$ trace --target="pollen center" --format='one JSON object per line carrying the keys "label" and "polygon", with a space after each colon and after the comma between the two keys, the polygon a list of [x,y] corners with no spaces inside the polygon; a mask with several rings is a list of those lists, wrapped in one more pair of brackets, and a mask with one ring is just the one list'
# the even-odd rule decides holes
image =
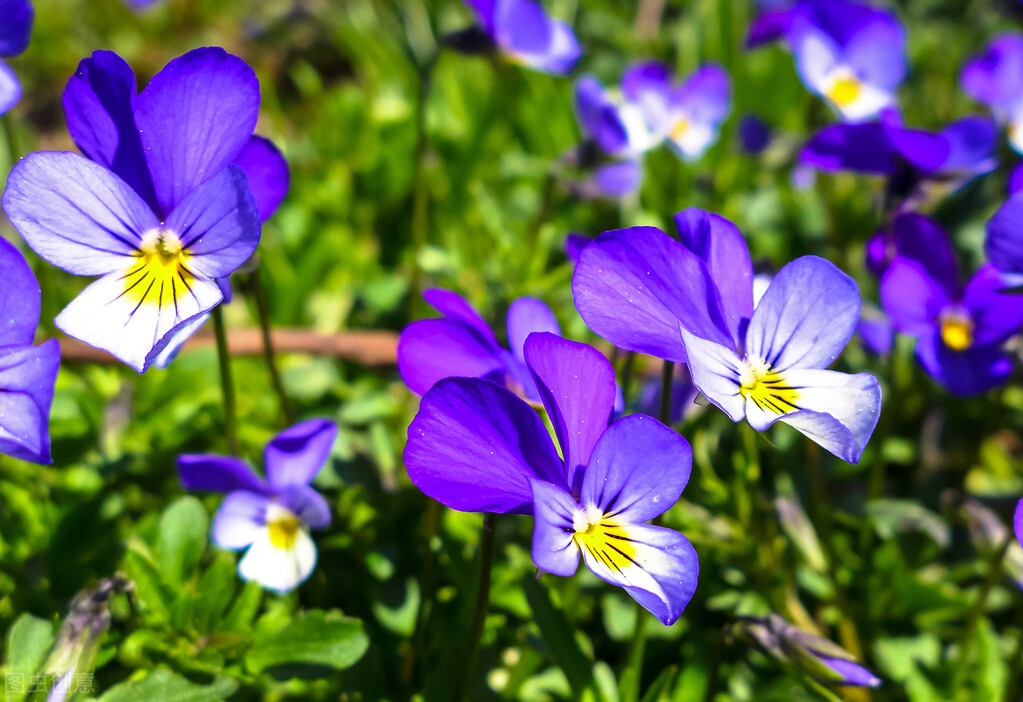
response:
{"label": "pollen center", "polygon": [[636,551],[633,540],[629,537],[625,529],[600,511],[590,508],[577,517],[574,529],[573,540],[579,549],[611,570],[620,573],[637,564],[635,559]]}
{"label": "pollen center", "polygon": [[160,306],[175,305],[178,297],[188,291],[194,278],[187,264],[190,254],[184,248],[178,235],[172,231],[164,229],[154,229],[144,235],[141,247],[132,255],[136,259],[121,278],[124,285],[122,296],[140,305],[147,304]]}
{"label": "pollen center", "polygon": [[741,376],[739,393],[747,401],[751,400],[760,408],[780,415],[799,410],[797,403],[799,396],[798,390],[790,385],[785,379],[783,374],[772,370],[765,362],[754,363],[747,360]]}
{"label": "pollen center", "polygon": [[862,83],[855,77],[851,75],[841,75],[834,80],[826,92],[826,97],[840,107],[846,107],[854,102],[860,96],[862,89]]}
{"label": "pollen center", "polygon": [[957,312],[942,315],[940,330],[942,342],[949,348],[955,351],[965,351],[973,345],[973,324],[968,315]]}
{"label": "pollen center", "polygon": [[298,517],[289,511],[283,509],[283,513],[267,523],[271,544],[275,547],[281,549],[290,550],[295,544],[301,526],[301,522]]}
{"label": "pollen center", "polygon": [[690,129],[690,124],[688,120],[684,118],[680,118],[674,125],[671,130],[670,137],[671,135],[672,140],[677,141],[681,140]]}

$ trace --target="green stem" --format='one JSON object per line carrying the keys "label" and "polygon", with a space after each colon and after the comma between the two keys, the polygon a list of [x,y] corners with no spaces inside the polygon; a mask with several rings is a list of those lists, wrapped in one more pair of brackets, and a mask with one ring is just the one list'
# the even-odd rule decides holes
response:
{"label": "green stem", "polygon": [[472,678],[479,647],[483,632],[489,601],[496,520],[496,514],[486,512],[481,531],[478,586],[477,595],[469,631],[469,637],[465,652],[461,659],[462,663],[461,675],[458,681],[454,698],[458,702],[469,699]]}
{"label": "green stem", "polygon": [[1000,545],[992,554],[988,562],[988,572],[971,610],[959,644],[960,658],[954,675],[952,690],[956,693],[964,688],[963,684],[969,664],[972,646],[979,620],[983,616],[989,594],[1002,575],[1004,558],[1014,538],[1014,534],[1008,533]]}
{"label": "green stem", "polygon": [[1010,659],[1010,670],[1004,698],[1004,702],[1013,702],[1020,699],[1020,680],[1021,666],[1023,666],[1023,603],[1017,597],[1017,604],[1016,608],[1019,627],[1013,653]]}
{"label": "green stem", "polygon": [[660,421],[667,426],[671,426],[671,407],[674,367],[674,363],[669,361],[664,361],[662,369],[659,414]]}
{"label": "green stem", "polygon": [[230,356],[222,310],[222,306],[218,305],[212,312],[215,332],[224,409],[226,429],[229,451],[233,455],[238,455],[240,451],[238,437],[236,401],[234,383],[231,373]]}
{"label": "green stem", "polygon": [[629,406],[630,393],[636,359],[636,353],[632,351],[627,352],[619,375],[621,382],[624,406],[627,410]]}
{"label": "green stem", "polygon": [[541,253],[539,247],[541,230],[553,212],[555,192],[558,180],[555,170],[551,168],[546,173],[542,190],[540,206],[527,232],[526,246],[525,250],[527,253],[526,260],[531,263],[528,272],[531,277],[537,277],[543,270],[548,260],[548,253],[545,248]]}
{"label": "green stem", "polygon": [[263,343],[263,356],[269,372],[274,389],[278,397],[281,411],[288,427],[295,423],[295,417],[293,409],[284,387],[283,382],[276,363],[275,352],[272,339],[267,299],[262,279],[262,269],[258,264],[250,276],[250,283],[257,309]]}
{"label": "green stem", "polygon": [[427,502],[425,517],[424,541],[425,547],[419,581],[420,593],[420,604],[413,633],[411,644],[402,661],[401,678],[403,685],[408,686],[411,682],[414,675],[417,658],[425,642],[426,628],[433,599],[433,571],[435,559],[432,542],[436,533],[440,504],[431,498],[426,498]]}

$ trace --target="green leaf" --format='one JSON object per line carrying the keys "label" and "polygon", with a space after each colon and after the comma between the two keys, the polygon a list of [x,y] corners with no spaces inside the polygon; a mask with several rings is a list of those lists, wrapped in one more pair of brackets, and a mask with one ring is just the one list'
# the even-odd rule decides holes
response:
{"label": "green leaf", "polygon": [[641,699],[641,702],[663,702],[668,699],[667,695],[676,674],[678,670],[677,666],[670,666],[663,670],[649,687],[644,695]]}
{"label": "green leaf", "polygon": [[257,640],[247,654],[245,660],[247,668],[255,674],[276,666],[308,665],[323,666],[338,669],[347,668],[359,660],[367,649],[369,643],[360,620],[343,616],[339,613],[317,610],[298,615],[283,628],[270,635],[266,635]]}
{"label": "green leaf", "polygon": [[144,544],[137,539],[129,539],[123,562],[124,571],[134,584],[135,598],[141,611],[146,614],[151,623],[160,624],[169,622],[170,616],[167,604],[167,598],[160,580],[160,576]]}
{"label": "green leaf", "polygon": [[159,534],[156,546],[156,558],[166,582],[172,586],[178,586],[190,577],[197,565],[205,549],[208,534],[209,520],[207,512],[199,500],[191,496],[186,496],[177,500],[164,510],[159,523]]}
{"label": "green leaf", "polygon": [[[14,676],[21,676],[25,683],[23,690],[29,690],[28,682],[33,674],[37,672],[54,638],[53,625],[47,620],[38,618],[26,613],[19,617],[10,628],[7,643],[7,659],[5,664],[6,680],[12,680]],[[24,698],[25,692],[18,692],[11,686],[6,686],[7,698],[11,702],[17,702]]]}
{"label": "green leaf", "polygon": [[223,631],[232,632],[241,632],[249,629],[257,613],[262,600],[263,592],[261,588],[257,583],[250,581],[244,585],[218,628]]}
{"label": "green leaf", "polygon": [[567,677],[574,693],[578,697],[593,684],[591,663],[584,654],[575,638],[573,630],[562,611],[554,607],[546,590],[540,584],[535,577],[528,576],[523,579],[523,589],[543,638],[554,658]]}
{"label": "green leaf", "polygon": [[140,679],[126,681],[111,688],[100,698],[99,702],[152,702],[156,700],[163,702],[213,702],[227,698],[237,690],[238,682],[227,678],[219,678],[209,685],[203,686],[194,683],[167,670],[161,669],[149,673]]}
{"label": "green leaf", "polygon": [[235,593],[236,585],[236,565],[234,556],[230,552],[218,550],[213,561],[200,578],[198,586],[198,596],[194,610],[196,626],[199,631],[210,631],[223,615]]}

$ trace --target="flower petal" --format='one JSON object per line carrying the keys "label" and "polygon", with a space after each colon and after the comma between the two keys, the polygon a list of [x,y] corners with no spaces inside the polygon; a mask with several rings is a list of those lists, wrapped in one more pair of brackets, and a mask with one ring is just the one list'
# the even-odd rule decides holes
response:
{"label": "flower petal", "polygon": [[850,67],[863,82],[891,95],[904,80],[908,69],[908,63],[906,53],[906,32],[897,20],[885,13],[877,12],[875,18],[856,30],[844,48],[844,57]]}
{"label": "flower petal", "polygon": [[14,56],[21,53],[28,47],[34,18],[34,10],[30,0],[0,0],[0,17],[4,18],[0,25],[0,56]]}
{"label": "flower petal", "polygon": [[596,168],[588,182],[582,186],[583,195],[587,197],[597,197],[615,199],[623,198],[635,192],[639,188],[642,177],[642,168],[639,162],[635,160],[625,160],[603,164]]}
{"label": "flower petal", "polygon": [[995,266],[985,265],[973,276],[964,289],[962,303],[969,311],[974,326],[972,343],[978,345],[1001,344],[1023,327],[1023,303],[1017,295],[1004,292],[1006,285]]}
{"label": "flower petal", "polygon": [[0,115],[5,114],[19,102],[22,96],[22,86],[13,69],[5,62],[0,59]]}
{"label": "flower petal", "polygon": [[730,111],[731,97],[731,80],[726,70],[718,64],[710,63],[699,67],[672,95],[672,104],[675,109],[681,110],[689,121],[716,129],[717,125],[724,120]]}
{"label": "flower petal", "polygon": [[308,485],[291,485],[286,487],[279,497],[280,503],[294,514],[311,529],[321,529],[330,525],[332,518],[329,504],[321,494]]}
{"label": "flower petal", "polygon": [[892,174],[896,168],[895,152],[884,126],[875,122],[855,124],[835,124],[824,128],[813,135],[800,152],[799,162],[824,171],[849,171],[880,175]]}
{"label": "flower petal", "polygon": [[1007,34],[994,39],[983,51],[966,62],[961,73],[961,84],[964,91],[976,100],[996,108],[1004,108],[1017,101],[1023,94],[1023,84],[1019,81],[1023,73],[1023,37],[1015,34]]}
{"label": "flower petal", "polygon": [[498,343],[490,327],[482,317],[463,297],[452,291],[438,288],[424,290],[423,295],[424,301],[446,317],[451,317],[464,322],[474,328],[485,341],[493,347],[497,347]]}
{"label": "flower petal", "polygon": [[237,457],[208,454],[183,454],[178,457],[177,466],[182,485],[188,491],[208,491],[222,493],[231,493],[237,491],[246,491],[254,493],[267,494],[267,485],[253,470],[250,466]]}
{"label": "flower petal", "polygon": [[163,348],[160,343],[166,335],[175,331],[181,323],[209,310],[221,301],[223,295],[215,282],[196,272],[181,271],[174,277],[165,278],[145,272],[137,267],[129,267],[109,274],[88,286],[55,318],[55,324],[67,334],[95,347],[104,349],[140,373],[144,372]]}
{"label": "flower petal", "polygon": [[926,216],[915,213],[904,213],[897,216],[892,224],[897,255],[917,261],[922,264],[932,278],[939,282],[950,292],[956,287],[958,279],[958,270],[954,250],[949,236],[935,221]]}
{"label": "flower petal", "polygon": [[775,372],[793,368],[825,368],[839,355],[853,334],[860,315],[861,301],[856,283],[832,263],[816,256],[803,256],[784,266],[774,278],[754,311],[746,337],[747,357],[765,361]]}
{"label": "flower petal", "polygon": [[542,7],[532,0],[495,0],[494,29],[496,38],[504,49],[513,54],[540,54],[546,50],[551,42],[551,31],[550,22]]}
{"label": "flower petal", "polygon": [[723,411],[736,423],[745,417],[745,402],[739,392],[742,373],[742,360],[732,349],[716,342],[703,339],[680,327],[680,332],[689,354],[688,364],[692,377],[692,382],[704,396]]}
{"label": "flower petal", "polygon": [[137,92],[136,77],[130,66],[116,53],[108,51],[96,51],[89,57],[82,60],[64,91],[63,102],[69,132],[76,145],[89,158],[115,172],[155,210],[159,208],[134,113]]}
{"label": "flower petal", "polygon": [[60,361],[60,349],[57,341],[52,339],[39,346],[17,346],[0,349],[0,452],[25,460],[41,463],[50,463],[49,418],[56,378]]}
{"label": "flower petal", "polygon": [[780,39],[787,34],[791,21],[791,10],[784,9],[780,10],[769,10],[759,15],[752,21],[748,30],[745,42],[745,48],[749,50]]}
{"label": "flower petal", "polygon": [[510,349],[519,360],[524,360],[523,350],[527,337],[534,332],[549,332],[557,336],[562,335],[558,322],[550,308],[541,300],[529,297],[522,297],[512,301],[507,314],[507,332]]}
{"label": "flower petal", "polygon": [[534,530],[532,548],[532,558],[535,565],[542,571],[565,577],[573,575],[578,568],[579,556],[579,548],[573,540],[574,519],[579,506],[573,497],[561,486],[534,479],[531,483],[534,520]]}
{"label": "flower petal", "polygon": [[1023,191],[1010,196],[987,223],[987,234],[985,242],[985,252],[988,260],[1002,271],[1008,273],[1023,273],[1023,229],[1020,225],[1023,220]]}
{"label": "flower petal", "polygon": [[580,503],[585,506],[596,505],[609,518],[616,522],[639,523],[648,521],[670,509],[681,495],[690,477],[693,454],[688,443],[682,436],[653,418],[645,415],[630,415],[619,420],[606,429],[594,448],[583,478]]}
{"label": "flower petal", "polygon": [[163,214],[171,212],[195,187],[216,174],[237,157],[251,138],[256,122],[260,98],[258,81],[252,69],[242,60],[218,48],[207,47],[193,50],[167,64],[150,82],[137,99],[135,117],[152,176],[157,198]]}
{"label": "flower petal", "polygon": [[1017,504],[1014,514],[1013,526],[1016,537],[1022,548],[1023,546],[1023,498]]}
{"label": "flower petal", "polygon": [[699,570],[698,556],[690,543],[682,534],[668,528],[642,524],[620,525],[621,530],[629,540],[629,559],[633,564],[620,570],[612,568],[587,550],[583,550],[583,559],[594,574],[610,583],[621,586],[638,602],[666,626],[673,624],[681,615],[696,589]]}
{"label": "flower petal", "polygon": [[654,227],[634,227],[606,232],[583,250],[573,276],[573,295],[577,308],[590,329],[620,348],[650,354],[666,360],[684,363],[686,356],[677,331],[680,322],[696,334],[720,343],[731,343],[715,284],[703,261],[675,240]]}
{"label": "flower petal", "polygon": [[0,278],[3,282],[3,287],[0,291],[0,347],[7,346],[31,344],[36,332],[40,314],[40,288],[35,277],[21,253],[10,243],[0,237]]}
{"label": "flower petal", "polygon": [[920,336],[917,342],[916,354],[927,373],[950,392],[959,396],[969,396],[983,393],[1008,381],[1013,369],[1012,359],[996,345],[973,346],[963,351],[955,351],[949,348],[942,342],[939,330],[935,329]]}
{"label": "flower petal", "polygon": [[[167,367],[174,360],[185,344],[211,317],[209,312],[200,314],[188,321],[178,326],[163,339],[153,350],[157,352],[154,357],[153,366],[162,369]],[[224,303],[231,302],[225,294]]]}
{"label": "flower petal", "polygon": [[337,425],[332,421],[324,418],[316,418],[299,423],[278,433],[266,446],[264,458],[267,480],[272,489],[279,490],[290,485],[308,485],[327,462],[338,433]]}
{"label": "flower petal", "polygon": [[273,142],[266,138],[254,135],[233,162],[244,170],[248,178],[248,183],[258,208],[260,221],[265,222],[275,212],[287,193],[290,183],[290,174],[287,162],[283,155]]}
{"label": "flower petal", "polygon": [[492,377],[503,384],[503,365],[498,348],[482,338],[474,327],[454,319],[428,319],[414,322],[405,328],[400,335],[397,350],[397,364],[403,380],[412,392],[423,395],[439,380],[450,377]]}
{"label": "flower petal", "polygon": [[190,254],[190,267],[209,278],[226,278],[251,257],[257,248],[261,234],[259,214],[244,171],[238,165],[230,165],[188,193],[168,217],[165,226],[180,237],[182,249]]}
{"label": "flower petal", "polygon": [[543,423],[532,408],[505,388],[485,380],[450,378],[439,381],[422,399],[419,412],[409,427],[404,457],[410,479],[427,495],[452,508],[463,511],[530,513],[532,496],[529,480],[535,478],[560,485],[565,485],[562,463]]}
{"label": "flower petal", "polygon": [[226,496],[215,515],[212,531],[212,540],[218,547],[234,550],[242,549],[250,545],[266,530],[265,519],[267,510],[273,503],[264,495],[246,491],[235,491]]}
{"label": "flower petal", "polygon": [[144,233],[160,226],[158,221],[146,203],[121,179],[106,169],[78,154],[63,152],[32,153],[19,161],[9,175],[2,201],[4,210],[15,227],[34,251],[50,263],[78,275],[103,275],[125,268],[137,251]]}
{"label": "flower petal", "polygon": [[650,60],[632,64],[624,71],[621,81],[621,91],[628,101],[644,104],[649,107],[654,101],[659,102],[662,109],[666,107],[671,87],[671,72],[663,62]]}
{"label": "flower petal", "polygon": [[607,427],[614,408],[616,391],[613,367],[601,353],[588,345],[564,339],[548,332],[540,332],[530,335],[525,344],[524,356],[535,381],[541,399],[554,426],[564,459],[566,481],[571,493],[577,494],[583,479],[583,473],[595,444]]}
{"label": "flower petal", "polygon": [[902,333],[915,336],[926,333],[933,329],[942,310],[950,301],[949,293],[940,283],[929,276],[923,265],[913,260],[896,257],[880,281],[880,297],[884,310],[888,314],[893,326]]}
{"label": "flower petal", "polygon": [[264,528],[257,535],[251,546],[238,564],[238,573],[244,580],[256,582],[265,588],[280,593],[289,592],[306,580],[315,568],[317,557],[316,547],[310,536],[304,529],[299,529],[293,545],[289,548],[279,548],[272,543],[268,529]]}
{"label": "flower petal", "polygon": [[576,112],[585,136],[594,140],[604,153],[615,154],[628,149],[628,134],[620,118],[617,110],[608,97],[605,88],[595,77],[587,75],[580,78],[575,84],[574,95]]}

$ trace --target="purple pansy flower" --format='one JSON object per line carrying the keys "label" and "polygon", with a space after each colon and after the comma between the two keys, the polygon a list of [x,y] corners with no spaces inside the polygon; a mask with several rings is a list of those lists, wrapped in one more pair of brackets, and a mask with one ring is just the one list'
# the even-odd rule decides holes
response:
{"label": "purple pansy flower", "polygon": [[989,107],[999,122],[1008,127],[1009,143],[1016,152],[1023,153],[1023,35],[1007,34],[994,39],[980,54],[967,61],[962,70],[961,81],[964,90],[973,98]]}
{"label": "purple pansy flower", "polygon": [[746,36],[745,45],[747,49],[752,49],[767,43],[782,39],[787,34],[791,21],[793,7],[797,4],[794,0],[760,0],[756,3],[758,12],[751,23]]}
{"label": "purple pansy flower", "polygon": [[419,413],[409,427],[405,458],[410,479],[427,495],[461,512],[534,513],[533,560],[541,570],[563,576],[574,574],[581,556],[596,576],[621,587],[666,625],[676,622],[695,590],[698,573],[698,555],[684,536],[667,528],[644,524],[672,507],[683,491],[691,470],[691,450],[685,439],[647,415],[631,415],[609,425],[616,394],[613,368],[594,348],[547,333],[534,333],[525,341],[524,356],[555,430],[561,455],[534,409],[502,386],[477,378],[448,378],[437,383],[422,399]]}
{"label": "purple pansy flower", "polygon": [[276,435],[266,446],[264,458],[266,479],[261,478],[245,463],[236,457],[201,454],[183,455],[178,458],[178,468],[183,486],[188,490],[226,493],[214,520],[212,538],[217,546],[231,550],[247,550],[237,567],[242,579],[255,581],[265,588],[283,593],[292,590],[308,578],[316,564],[317,552],[308,530],[326,528],[331,522],[330,508],[326,501],[310,484],[329,457],[337,432],[335,424],[327,419],[312,419],[293,426]]}
{"label": "purple pansy flower", "polygon": [[60,359],[60,349],[57,341],[52,339],[39,346],[32,345],[40,315],[40,288],[31,270],[18,250],[0,237],[0,277],[5,281],[0,291],[0,398],[0,452],[25,460],[41,463],[51,463],[48,421]]}
{"label": "purple pansy flower", "polygon": [[475,13],[480,28],[487,37],[492,47],[510,60],[542,72],[553,74],[568,74],[575,66],[583,52],[571,27],[564,22],[549,17],[538,3],[533,0],[465,0]]}
{"label": "purple pansy flower", "polygon": [[424,300],[440,312],[444,317],[416,321],[405,328],[398,341],[397,360],[400,373],[407,386],[415,393],[423,395],[439,380],[450,377],[475,377],[488,379],[505,386],[529,400],[539,402],[540,397],[526,364],[523,350],[526,339],[532,332],[547,331],[560,335],[560,327],[549,307],[537,298],[521,297],[512,302],[507,312],[507,332],[510,350],[501,347],[489,326],[470,304],[454,292],[441,289],[430,289],[423,292]]}
{"label": "purple pansy flower", "polygon": [[854,122],[870,119],[896,102],[896,90],[906,76],[908,66],[905,31],[895,16],[865,4],[843,0],[800,2],[786,18],[786,39],[792,50],[797,70],[802,81],[810,91],[823,97],[845,120]]}
{"label": "purple pansy flower", "polygon": [[1002,274],[1008,284],[1015,286],[1023,285],[1023,193],[1015,193],[1009,197],[988,222],[986,229],[985,251],[988,259]]}
{"label": "purple pansy flower", "polygon": [[877,422],[880,405],[880,388],[874,376],[825,370],[849,341],[858,321],[861,303],[856,283],[829,262],[814,256],[801,257],[779,270],[760,300],[755,302],[752,263],[742,235],[730,221],[700,210],[689,209],[675,216],[682,244],[653,227],[637,227],[606,232],[583,250],[572,281],[576,307],[590,328],[616,346],[678,362],[687,361],[696,387],[735,422],[745,417],[760,432],[781,419],[844,460],[857,463]]}
{"label": "purple pansy flower", "polygon": [[[34,19],[34,9],[29,0],[0,0],[0,57],[11,57],[22,53],[28,46]],[[22,87],[15,73],[4,61],[0,59],[0,116],[10,110],[22,97]]]}
{"label": "purple pansy flower", "polygon": [[228,276],[253,254],[260,238],[259,204],[254,198],[245,169],[233,163],[251,144],[259,106],[259,86],[254,72],[243,61],[218,48],[202,48],[173,60],[137,95],[133,70],[112,52],[97,52],[83,61],[65,91],[64,105],[72,138],[84,154],[45,152],[30,154],[12,169],[3,198],[4,211],[32,248],[51,263],[77,275],[103,276],[84,290],[56,319],[57,325],[68,334],[107,351],[142,373],[181,329],[224,299],[217,280]]}
{"label": "purple pansy flower", "polygon": [[903,212],[896,215],[888,226],[880,230],[867,241],[865,259],[867,269],[874,275],[880,278],[897,256],[918,261],[935,279],[955,279],[957,274],[955,255],[946,232],[931,218],[915,212]]}

